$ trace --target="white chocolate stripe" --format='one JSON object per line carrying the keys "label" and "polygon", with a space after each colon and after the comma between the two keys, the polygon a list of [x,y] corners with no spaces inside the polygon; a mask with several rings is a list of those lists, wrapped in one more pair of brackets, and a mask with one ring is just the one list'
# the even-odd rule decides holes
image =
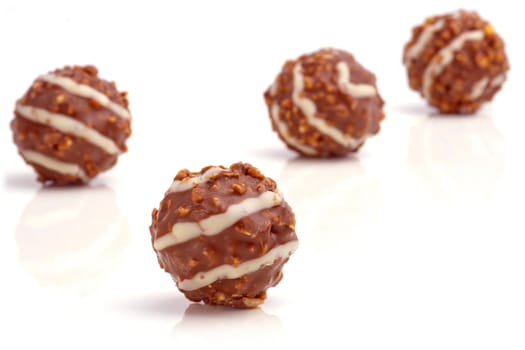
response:
{"label": "white chocolate stripe", "polygon": [[354,148],[360,145],[364,140],[356,139],[348,135],[346,135],[337,128],[329,125],[326,121],[320,118],[316,117],[317,108],[314,102],[306,97],[302,96],[304,88],[304,78],[302,74],[302,67],[298,62],[293,69],[293,86],[292,99],[294,103],[301,111],[305,117],[308,123],[320,131],[320,132],[329,136],[336,142],[346,147],[350,146],[350,147]]}
{"label": "white chocolate stripe", "polygon": [[305,145],[301,143],[295,138],[289,134],[288,128],[285,122],[279,119],[279,106],[274,102],[271,108],[271,116],[278,129],[279,133],[288,144],[296,148],[304,153],[308,155],[318,155],[317,150],[309,146]]}
{"label": "white chocolate stripe", "polygon": [[69,116],[60,114],[53,113],[41,108],[34,107],[17,104],[15,109],[17,113],[26,119],[34,122],[52,127],[62,132],[82,138],[94,145],[99,147],[110,154],[116,154],[120,153],[118,146],[109,138],[101,134],[97,131],[76,120]]}
{"label": "white chocolate stripe", "polygon": [[461,34],[455,38],[446,46],[439,51],[432,59],[426,68],[423,75],[423,96],[428,99],[430,98],[430,91],[433,81],[452,61],[454,57],[454,53],[462,48],[467,41],[481,40],[484,36],[484,32],[481,30],[476,30],[474,31],[468,31]]}
{"label": "white chocolate stripe", "polygon": [[209,271],[197,273],[193,278],[183,280],[178,283],[178,287],[182,290],[186,291],[190,291],[198,289],[213,283],[218,280],[225,279],[233,279],[238,278],[250,273],[255,272],[261,268],[267,266],[274,264],[277,259],[286,259],[298,249],[298,241],[294,240],[278,246],[272,249],[264,255],[255,259],[249,260],[242,263],[237,266],[227,265],[221,265]]}
{"label": "white chocolate stripe", "polygon": [[365,84],[355,84],[350,81],[350,70],[348,64],[345,62],[339,62],[336,67],[338,74],[338,80],[337,78],[338,85],[342,92],[355,98],[367,98],[375,96],[377,93],[376,89],[373,85]]}
{"label": "white chocolate stripe", "polygon": [[164,235],[158,238],[154,242],[154,247],[158,252],[171,246],[179,244],[200,236],[200,235],[211,236],[218,234],[238,221],[243,218],[264,209],[272,208],[282,202],[282,196],[278,193],[270,191],[266,191],[257,197],[249,198],[242,201],[236,204],[230,205],[224,213],[211,216],[199,222],[182,222],[174,224],[170,233]]}
{"label": "white chocolate stripe", "polygon": [[276,79],[270,87],[269,89],[269,93],[271,97],[275,97],[277,93],[278,89],[278,78],[276,78]]}
{"label": "white chocolate stripe", "polygon": [[68,175],[76,176],[80,178],[83,182],[87,182],[89,178],[86,174],[81,167],[76,164],[63,162],[58,160],[34,151],[28,150],[19,151],[25,159],[29,162],[43,167],[49,170],[54,171],[61,174]]}
{"label": "white chocolate stripe", "polygon": [[487,86],[489,82],[489,78],[488,77],[484,77],[475,83],[472,87],[469,97],[472,101],[478,98],[484,93]]}
{"label": "white chocolate stripe", "polygon": [[473,85],[470,95],[470,100],[474,100],[480,97],[485,91],[487,87],[499,87],[504,82],[506,78],[506,75],[507,74],[503,73],[498,75],[491,79],[487,77],[481,79]]}
{"label": "white chocolate stripe", "polygon": [[226,169],[218,167],[212,167],[207,170],[200,176],[190,177],[183,180],[174,180],[172,184],[166,193],[178,192],[182,192],[190,189],[199,184],[207,181],[216,174],[226,170]]}
{"label": "white chocolate stripe", "polygon": [[441,19],[432,24],[428,25],[421,33],[415,43],[408,48],[405,55],[404,64],[407,65],[411,59],[417,58],[432,38],[435,32],[442,29],[446,23],[445,19]]}
{"label": "white chocolate stripe", "polygon": [[94,100],[102,106],[110,110],[122,118],[129,119],[131,118],[130,112],[122,106],[110,100],[106,95],[87,85],[78,83],[70,78],[51,74],[38,76],[38,79],[59,86],[66,91],[74,95]]}
{"label": "white chocolate stripe", "polygon": [[505,82],[506,78],[506,74],[504,73],[503,73],[496,76],[491,80],[490,85],[496,87],[501,85]]}

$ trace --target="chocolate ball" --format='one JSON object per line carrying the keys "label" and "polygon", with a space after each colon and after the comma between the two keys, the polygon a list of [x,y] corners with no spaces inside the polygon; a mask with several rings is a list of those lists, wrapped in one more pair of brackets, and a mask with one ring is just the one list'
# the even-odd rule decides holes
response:
{"label": "chocolate ball", "polygon": [[421,94],[429,104],[437,108],[443,113],[454,113],[467,114],[474,113],[485,102],[490,101],[499,90],[506,79],[509,66],[503,41],[490,24],[476,13],[462,10],[451,13],[427,18],[423,24],[413,28],[412,39],[404,46],[403,61],[406,68],[410,87]]}
{"label": "chocolate ball", "polygon": [[92,66],[67,66],[37,78],[22,98],[17,101],[11,126],[14,141],[22,158],[35,169],[38,175],[38,180],[47,184],[61,185],[85,183],[100,173],[114,166],[119,155],[127,150],[126,141],[131,133],[130,125],[131,120],[126,93],[117,90],[115,83],[103,80],[98,77],[98,70]]}
{"label": "chocolate ball", "polygon": [[224,305],[240,308],[252,308],[262,304],[266,297],[266,290],[282,280],[282,268],[298,245],[295,229],[295,220],[293,212],[278,190],[274,181],[264,176],[257,168],[245,163],[236,163],[227,168],[220,166],[209,166],[196,173],[182,170],[178,173],[157,210],[153,209],[150,229],[152,244],[161,267],[171,275],[180,291],[190,300],[215,305]]}
{"label": "chocolate ball", "polygon": [[366,138],[379,132],[381,122],[384,118],[383,101],[377,91],[375,75],[359,64],[350,53],[340,50],[328,48],[309,54],[302,55],[298,59],[287,61],[273,83],[263,95],[268,108],[273,129],[287,146],[305,156],[318,157],[342,156],[358,150],[363,144]]}

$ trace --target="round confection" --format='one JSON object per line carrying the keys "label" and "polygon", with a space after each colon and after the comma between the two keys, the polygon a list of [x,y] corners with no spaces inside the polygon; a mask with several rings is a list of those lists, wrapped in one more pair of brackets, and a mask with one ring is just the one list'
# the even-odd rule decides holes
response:
{"label": "round confection", "polygon": [[119,155],[127,150],[126,141],[131,133],[130,125],[131,119],[126,93],[118,91],[114,82],[109,82],[99,78],[97,69],[93,66],[67,66],[37,78],[22,98],[17,101],[11,126],[14,141],[20,154],[26,162],[34,168],[38,175],[38,180],[46,184],[61,185],[86,183],[101,172],[114,166]]}
{"label": "round confection", "polygon": [[379,132],[381,121],[385,118],[382,108],[384,103],[377,91],[375,75],[358,63],[352,54],[341,50],[327,48],[308,54],[302,55],[298,59],[287,61],[273,83],[264,94],[273,128],[288,147],[305,156],[318,157],[331,157],[342,156],[358,150],[363,144],[366,138]]}
{"label": "round confection", "polygon": [[503,40],[497,35],[492,26],[475,12],[460,11],[428,18],[423,24],[414,28],[412,37],[404,48],[403,61],[406,68],[410,87],[421,94],[429,103],[443,113],[467,114],[474,113],[485,102],[490,101],[499,90],[506,79],[509,66]]}
{"label": "round confection", "polygon": [[298,245],[295,229],[295,217],[273,180],[264,176],[257,168],[245,163],[236,163],[227,168],[220,166],[209,166],[196,173],[182,170],[178,173],[157,210],[153,209],[150,230],[153,247],[156,252],[160,266],[171,275],[180,291],[190,300],[213,305],[225,305],[238,308],[252,308],[262,304],[266,297],[266,290],[282,280],[282,268]]}

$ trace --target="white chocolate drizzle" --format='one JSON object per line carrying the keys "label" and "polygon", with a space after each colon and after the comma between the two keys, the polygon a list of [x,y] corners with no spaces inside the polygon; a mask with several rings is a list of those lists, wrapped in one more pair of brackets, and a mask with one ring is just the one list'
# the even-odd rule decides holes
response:
{"label": "white chocolate drizzle", "polygon": [[404,64],[407,65],[412,59],[417,58],[424,49],[428,43],[432,38],[434,33],[442,29],[446,23],[445,19],[441,19],[425,27],[418,37],[415,43],[414,43],[407,49],[404,61]]}
{"label": "white chocolate drizzle", "polygon": [[207,169],[204,173],[198,176],[190,177],[186,178],[182,180],[174,180],[172,184],[168,190],[167,190],[166,194],[176,192],[181,192],[186,191],[194,187],[211,179],[215,175],[226,170],[226,169],[219,167],[212,167]]}
{"label": "white chocolate drizzle", "polygon": [[496,87],[500,86],[505,82],[506,78],[506,74],[504,73],[503,73],[496,76],[491,80],[490,85],[494,87]]}
{"label": "white chocolate drizzle", "polygon": [[478,98],[484,93],[489,82],[489,78],[488,77],[484,77],[478,81],[474,84],[473,84],[469,97],[472,101]]}
{"label": "white chocolate drizzle", "polygon": [[487,87],[492,87],[492,88],[501,86],[506,79],[506,75],[507,74],[503,73],[496,76],[491,79],[489,77],[485,77],[481,79],[473,85],[470,95],[470,100],[474,100],[478,98],[486,91]]}
{"label": "white chocolate drizzle", "polygon": [[435,78],[440,75],[443,70],[451,63],[454,57],[454,53],[462,48],[467,41],[481,40],[484,36],[484,32],[481,30],[476,30],[474,31],[468,31],[461,34],[455,38],[446,46],[439,51],[432,59],[426,68],[423,75],[423,87],[422,91],[425,98],[430,99],[431,90],[432,83]]}
{"label": "white chocolate drizzle", "polygon": [[158,238],[154,242],[154,247],[158,252],[171,246],[179,244],[200,236],[200,235],[211,236],[218,234],[238,221],[243,218],[264,209],[272,208],[282,202],[282,194],[271,191],[266,191],[257,197],[249,198],[242,201],[236,204],[230,205],[224,213],[213,215],[198,222],[181,222],[174,224],[170,232]]}
{"label": "white chocolate drizzle", "polygon": [[310,155],[318,155],[317,150],[309,146],[303,144],[298,140],[290,134],[287,126],[285,122],[280,120],[279,115],[279,106],[274,102],[271,108],[271,116],[278,129],[278,131],[282,138],[290,145],[299,150],[305,154]]}
{"label": "white chocolate drizzle", "polygon": [[271,97],[275,97],[277,93],[278,89],[278,78],[276,78],[276,79],[270,87],[269,92],[269,93]]}
{"label": "white chocolate drizzle", "polygon": [[311,100],[303,96],[304,91],[304,79],[300,63],[297,63],[293,70],[293,86],[292,99],[294,103],[301,111],[310,125],[314,127],[322,133],[329,136],[336,142],[345,147],[350,147],[355,148],[362,144],[363,139],[356,139],[349,135],[346,135],[337,128],[329,125],[325,120],[317,117],[317,108],[315,103]]}
{"label": "white chocolate drizzle", "polygon": [[40,124],[47,125],[67,134],[70,134],[84,139],[90,143],[100,148],[110,154],[117,154],[121,152],[114,141],[95,130],[76,120],[69,116],[50,112],[45,109],[17,104],[15,108],[16,112],[21,116],[26,119]]}
{"label": "white chocolate drizzle", "polygon": [[225,264],[208,271],[197,273],[193,278],[183,280],[178,282],[178,286],[181,290],[190,291],[198,289],[213,283],[218,280],[225,279],[233,279],[238,278],[250,273],[256,272],[263,267],[273,265],[277,259],[286,259],[298,249],[298,241],[294,240],[275,247],[262,256],[251,260],[246,261],[236,266]]}
{"label": "white chocolate drizzle", "polygon": [[78,83],[72,79],[65,77],[52,74],[38,76],[38,79],[59,86],[64,90],[74,95],[94,100],[95,101],[102,106],[110,110],[122,118],[129,119],[131,118],[130,112],[122,106],[110,100],[106,95],[87,85]]}
{"label": "white chocolate drizzle", "polygon": [[348,64],[342,61],[336,65],[336,69],[338,73],[338,80],[337,78],[338,85],[342,92],[355,98],[365,98],[374,97],[377,93],[376,89],[373,85],[365,84],[355,84],[350,81],[350,70]]}
{"label": "white chocolate drizzle", "polygon": [[61,174],[75,176],[79,178],[84,182],[88,182],[89,178],[81,167],[76,164],[63,162],[40,153],[34,151],[28,150],[23,150],[19,152],[28,162],[33,163],[47,169]]}

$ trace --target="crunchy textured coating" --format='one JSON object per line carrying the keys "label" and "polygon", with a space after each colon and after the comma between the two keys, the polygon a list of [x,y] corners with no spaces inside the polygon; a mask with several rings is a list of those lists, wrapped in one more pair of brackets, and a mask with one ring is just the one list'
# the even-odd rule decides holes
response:
{"label": "crunchy textured coating", "polygon": [[[32,150],[69,163],[75,163],[82,167],[89,177],[95,177],[99,172],[110,168],[115,165],[117,159],[117,155],[109,154],[79,137],[63,133],[51,127],[32,122],[20,117],[16,117],[11,124],[14,134],[15,142],[20,150]],[[38,180],[43,183],[57,185],[78,184],[84,182],[79,177],[62,174],[38,165],[39,164],[28,163],[34,168],[38,175]]]}
{"label": "crunchy textured coating", "polygon": [[[378,93],[368,97],[355,97],[346,91],[343,91],[338,83],[338,73],[337,64],[342,62],[346,64],[350,72],[350,81],[354,84],[367,84],[376,89],[376,79],[375,75],[359,64],[351,54],[341,50],[327,48],[308,54],[302,55],[298,59],[287,61],[276,78],[274,84],[267,89],[264,94],[265,101],[269,111],[273,129],[288,147],[306,156],[322,157],[341,156],[357,151],[367,137],[379,133],[380,123],[384,118],[383,101]],[[354,139],[355,143],[343,145],[325,132],[311,123],[294,99],[294,92],[295,84],[294,69],[299,64],[301,69],[304,88],[297,96],[313,101],[316,108],[315,117],[330,127],[335,128],[346,137]],[[278,106],[279,110],[277,119],[285,124],[287,131],[279,127],[271,113],[274,106]],[[296,141],[290,143],[291,138]]]}
{"label": "crunchy textured coating", "polygon": [[288,259],[281,259],[270,266],[264,266],[254,273],[250,273],[235,279],[225,279],[219,280],[212,284],[193,291],[184,292],[185,296],[190,300],[196,302],[202,301],[206,304],[215,305],[221,305],[244,309],[257,307],[267,299],[266,290],[278,284],[283,277],[282,268]]}
{"label": "crunchy textured coating", "polygon": [[[254,199],[268,191],[278,193],[275,181],[262,175],[257,168],[245,163],[236,163],[213,175],[209,180],[196,184],[186,190],[178,192],[167,192],[158,209],[153,209],[150,230],[152,243],[161,267],[170,274],[178,286],[181,281],[194,278],[198,273],[209,271],[222,265],[238,266],[243,263],[263,256],[274,248],[297,239],[295,232],[295,217],[290,207],[284,200],[273,206],[244,216],[217,234],[208,236],[202,234],[190,240],[161,249],[155,248],[155,241],[166,235],[170,235],[174,224],[180,223],[196,223],[216,215],[225,213],[229,207],[251,198]],[[188,299],[215,305],[227,305],[240,308],[252,308],[264,301],[267,289],[277,284],[282,278],[282,266],[288,260],[287,256],[275,260],[272,264],[236,278],[221,278],[210,284],[194,290],[186,290],[179,288]],[[181,170],[174,180],[188,181],[206,172],[210,166],[197,173],[191,173],[187,170]]]}
{"label": "crunchy textured coating", "polygon": [[[478,110],[484,102],[490,101],[501,88],[509,68],[504,42],[494,29],[490,23],[483,19],[475,12],[461,10],[456,12],[427,18],[424,23],[413,28],[411,39],[404,45],[403,58],[407,71],[408,82],[411,89],[419,92],[427,101],[431,105],[437,108],[443,113],[450,113],[471,114]],[[428,94],[424,90],[425,72],[431,63],[443,60],[442,51],[467,32],[481,31],[483,35],[481,39],[466,40],[458,49],[451,51],[453,56],[451,62],[445,65],[439,74],[429,74],[430,80]],[[415,57],[410,57],[408,52],[421,41],[423,35],[429,35],[426,43]]]}
{"label": "crunchy textured coating", "polygon": [[[78,165],[84,172],[88,178],[92,178],[115,165],[117,161],[118,153],[111,154],[81,137],[57,129],[47,123],[43,124],[28,119],[15,110],[15,117],[11,123],[14,141],[23,157],[22,151],[33,151],[58,161]],[[127,151],[126,142],[131,133],[131,120],[118,115],[111,110],[100,105],[96,100],[76,95],[60,86],[44,80],[39,77],[33,83],[24,95],[17,101],[17,105],[37,108],[53,113],[62,115],[80,123],[113,141],[120,153]],[[114,82],[109,82],[99,78],[97,69],[93,66],[67,66],[49,73],[54,76],[68,78],[83,86],[88,86],[103,94],[112,102],[128,110],[127,93],[118,91]],[[34,168],[38,175],[38,180],[47,184],[62,185],[82,183],[86,180],[74,175],[61,173],[34,163],[26,159],[26,162]]]}

